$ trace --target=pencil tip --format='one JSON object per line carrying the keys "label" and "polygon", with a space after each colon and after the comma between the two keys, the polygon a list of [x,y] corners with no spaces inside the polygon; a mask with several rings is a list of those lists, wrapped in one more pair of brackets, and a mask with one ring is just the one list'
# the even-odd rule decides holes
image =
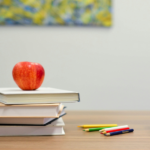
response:
{"label": "pencil tip", "polygon": [[80,127],[82,126],[78,126],[76,127]]}

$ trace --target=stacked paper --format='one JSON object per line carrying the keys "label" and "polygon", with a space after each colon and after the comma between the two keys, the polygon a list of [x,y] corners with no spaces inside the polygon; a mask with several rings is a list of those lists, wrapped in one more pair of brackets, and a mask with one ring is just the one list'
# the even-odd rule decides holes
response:
{"label": "stacked paper", "polygon": [[64,105],[62,105],[62,102],[72,102],[79,101],[79,93],[75,92],[51,88],[39,88],[38,90],[32,91],[24,91],[18,88],[0,88],[0,136],[15,136],[48,135],[64,135],[65,133],[63,128],[65,124],[64,123],[62,117],[62,116],[66,115]]}

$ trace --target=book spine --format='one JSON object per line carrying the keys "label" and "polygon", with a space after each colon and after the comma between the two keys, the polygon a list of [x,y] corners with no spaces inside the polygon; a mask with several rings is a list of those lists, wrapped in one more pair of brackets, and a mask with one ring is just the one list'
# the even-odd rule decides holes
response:
{"label": "book spine", "polygon": [[80,102],[80,94],[78,92],[78,102]]}

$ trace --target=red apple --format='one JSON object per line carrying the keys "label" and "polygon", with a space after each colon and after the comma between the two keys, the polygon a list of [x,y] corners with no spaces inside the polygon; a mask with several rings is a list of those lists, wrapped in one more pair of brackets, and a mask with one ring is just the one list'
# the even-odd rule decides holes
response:
{"label": "red apple", "polygon": [[43,66],[37,63],[29,62],[20,62],[18,63],[14,66],[14,67],[12,71],[13,78],[17,85],[23,90],[34,90],[40,87],[43,81],[45,76],[45,72]]}

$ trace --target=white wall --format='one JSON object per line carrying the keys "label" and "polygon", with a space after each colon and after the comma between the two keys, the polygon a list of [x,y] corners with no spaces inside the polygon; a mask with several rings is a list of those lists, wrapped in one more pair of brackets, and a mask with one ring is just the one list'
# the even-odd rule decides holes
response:
{"label": "white wall", "polygon": [[79,110],[150,110],[150,14],[150,0],[114,0],[113,6],[114,10],[114,24],[112,28],[108,29],[96,27],[97,28],[91,27],[0,27],[0,87],[12,87],[16,86],[15,82],[13,81],[11,72],[14,65],[20,61],[29,61],[41,63],[44,67],[46,72],[46,76],[42,86],[47,86],[77,91],[81,92],[81,102],[74,104],[67,104],[68,109]]}

